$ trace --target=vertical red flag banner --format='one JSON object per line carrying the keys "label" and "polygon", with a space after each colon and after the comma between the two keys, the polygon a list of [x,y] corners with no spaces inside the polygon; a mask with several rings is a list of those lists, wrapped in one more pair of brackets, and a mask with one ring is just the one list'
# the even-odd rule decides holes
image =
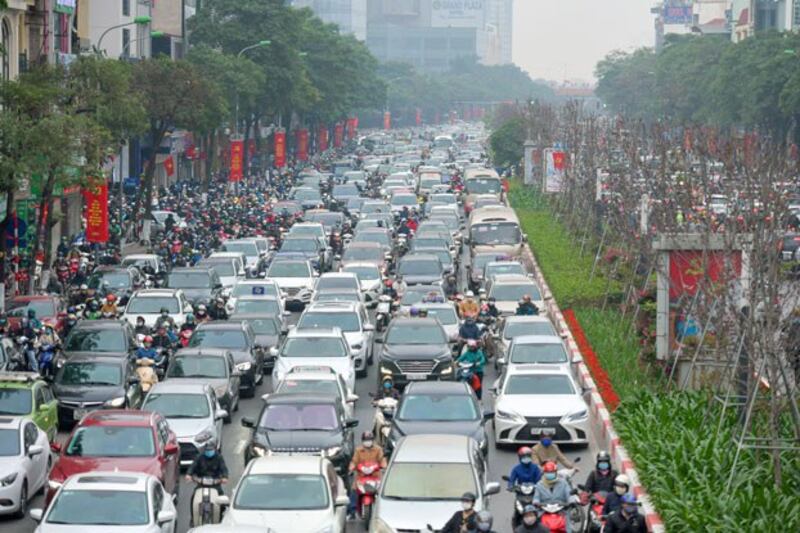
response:
{"label": "vertical red flag banner", "polygon": [[348,140],[353,140],[356,135],[356,125],[357,119],[352,117],[347,119],[346,126],[346,134]]}
{"label": "vertical red flag banner", "polygon": [[415,118],[415,122],[416,126],[421,126],[422,124],[422,110],[418,108],[416,109]]}
{"label": "vertical red flag banner", "polygon": [[322,124],[319,126],[318,137],[318,148],[320,152],[325,152],[328,148],[328,129],[326,125]]}
{"label": "vertical red flag banner", "polygon": [[244,144],[244,140],[238,139],[240,140],[232,140],[230,146],[230,165],[229,182],[238,182],[242,180],[243,176],[243,166]]}
{"label": "vertical red flag banner", "polygon": [[390,111],[386,111],[384,112],[383,121],[383,126],[384,130],[390,130],[391,128],[391,113]]}
{"label": "vertical red flag banner", "polygon": [[308,151],[309,133],[308,129],[303,128],[297,131],[297,156],[298,160],[304,161],[308,161]]}
{"label": "vertical red flag banner", "polygon": [[255,139],[249,139],[248,144],[248,153],[249,157],[251,157],[255,156],[257,148],[256,141]]}
{"label": "vertical red flag banner", "polygon": [[560,171],[564,170],[566,161],[565,153],[562,151],[554,151],[553,154],[553,165],[555,169]]}
{"label": "vertical red flag banner", "polygon": [[274,163],[275,167],[280,168],[286,165],[286,132],[282,129],[274,132]]}
{"label": "vertical red flag banner", "polygon": [[339,148],[343,145],[344,126],[341,122],[337,122],[335,126],[334,133],[334,148]]}
{"label": "vertical red flag banner", "polygon": [[186,159],[193,160],[197,158],[197,150],[195,144],[191,144],[186,147],[185,152]]}
{"label": "vertical red flag banner", "polygon": [[353,117],[354,122],[354,126],[357,131],[358,129],[359,124],[359,120],[358,116],[354,116],[356,117]]}
{"label": "vertical red flag banner", "polygon": [[172,155],[169,155],[164,161],[163,163],[167,176],[172,177],[175,172],[175,168],[174,161]]}
{"label": "vertical red flag banner", "polygon": [[86,237],[89,242],[96,243],[104,243],[108,241],[109,237],[109,224],[108,187],[106,183],[85,190],[84,188],[83,192],[87,225],[86,228]]}

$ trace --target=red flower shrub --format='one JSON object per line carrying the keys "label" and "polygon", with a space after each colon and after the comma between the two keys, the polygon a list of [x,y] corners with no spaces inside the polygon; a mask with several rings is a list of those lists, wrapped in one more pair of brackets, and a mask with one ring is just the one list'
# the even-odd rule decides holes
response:
{"label": "red flower shrub", "polygon": [[563,313],[565,319],[570,329],[584,360],[587,365],[594,380],[598,388],[600,395],[610,412],[615,411],[620,402],[620,398],[615,391],[608,375],[603,368],[597,356],[587,338],[574,313],[571,309],[567,309]]}

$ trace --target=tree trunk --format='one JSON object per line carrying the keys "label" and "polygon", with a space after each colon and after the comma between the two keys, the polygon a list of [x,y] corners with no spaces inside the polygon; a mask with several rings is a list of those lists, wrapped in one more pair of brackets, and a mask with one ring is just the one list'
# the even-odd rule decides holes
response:
{"label": "tree trunk", "polygon": [[143,220],[149,219],[152,209],[152,200],[153,182],[156,166],[156,162],[159,148],[164,138],[167,129],[163,127],[151,127],[152,152],[147,164],[143,178],[142,188],[137,202],[135,214],[137,214],[143,210],[144,215]]}
{"label": "tree trunk", "polygon": [[40,201],[38,218],[33,246],[33,255],[29,269],[29,284],[28,293],[33,294],[34,290],[36,266],[36,257],[45,251],[46,239],[46,234],[50,229],[49,220],[51,215],[50,210],[51,199],[55,178],[55,170],[51,169],[48,173],[42,188]]}

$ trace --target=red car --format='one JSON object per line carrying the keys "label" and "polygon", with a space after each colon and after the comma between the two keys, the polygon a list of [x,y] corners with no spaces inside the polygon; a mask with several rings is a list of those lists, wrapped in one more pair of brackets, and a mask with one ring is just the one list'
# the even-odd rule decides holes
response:
{"label": "red car", "polygon": [[179,480],[179,446],[174,433],[169,429],[166,419],[158,413],[143,411],[117,410],[102,410],[88,413],[73,430],[64,447],[57,443],[51,443],[51,449],[59,455],[50,473],[46,494],[47,505],[64,481],[72,475],[92,471],[128,471],[146,473],[157,477],[166,489],[173,494],[177,492]]}
{"label": "red car", "polygon": [[58,296],[46,295],[27,295],[12,298],[7,307],[7,315],[10,328],[13,333],[21,329],[23,319],[27,318],[29,308],[36,310],[36,318],[44,324],[52,326],[59,335],[63,332],[63,328],[66,317],[66,304],[64,300]]}

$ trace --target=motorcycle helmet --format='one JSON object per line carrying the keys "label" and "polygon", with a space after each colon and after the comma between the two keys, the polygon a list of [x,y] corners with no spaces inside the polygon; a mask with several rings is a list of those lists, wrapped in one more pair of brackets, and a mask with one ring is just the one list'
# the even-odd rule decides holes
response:
{"label": "motorcycle helmet", "polygon": [[556,462],[552,461],[548,461],[546,462],[545,462],[542,469],[545,474],[548,473],[557,473],[558,468]]}
{"label": "motorcycle helmet", "polygon": [[204,304],[200,304],[198,307],[198,313],[205,313],[207,310],[207,306]]}
{"label": "motorcycle helmet", "polygon": [[635,512],[638,505],[638,502],[635,495],[631,493],[625,493],[621,498],[622,509],[627,512],[631,513]]}
{"label": "motorcycle helmet", "polygon": [[185,318],[186,322],[186,323],[190,324],[194,323],[195,319],[194,314],[190,313],[187,313]]}
{"label": "motorcycle helmet", "polygon": [[89,288],[87,284],[81,284],[80,286],[80,290],[83,291],[88,291]]}
{"label": "motorcycle helmet", "polygon": [[630,480],[628,476],[624,474],[620,474],[615,478],[614,483],[617,486],[624,486],[626,490],[627,491],[630,487]]}
{"label": "motorcycle helmet", "polygon": [[160,314],[163,316],[165,316],[169,315],[169,311],[167,307],[162,307],[160,310]]}
{"label": "motorcycle helmet", "polygon": [[611,456],[607,451],[603,450],[598,452],[596,456],[596,464],[598,469],[602,471],[609,471],[611,464]]}
{"label": "motorcycle helmet", "polygon": [[384,282],[385,286],[390,287],[392,287],[393,283],[393,280],[389,278],[387,278]]}
{"label": "motorcycle helmet", "polygon": [[478,345],[477,341],[474,339],[471,339],[467,340],[467,347],[470,349],[477,349]]}
{"label": "motorcycle helmet", "polygon": [[474,504],[476,500],[477,499],[475,494],[471,492],[464,492],[460,500],[463,502],[470,502]]}
{"label": "motorcycle helmet", "polygon": [[481,510],[477,515],[477,520],[476,524],[478,531],[491,531],[492,526],[493,522],[493,517],[490,512],[486,510]]}
{"label": "motorcycle helmet", "polygon": [[97,301],[95,300],[91,300],[88,305],[88,306],[91,311],[97,311],[99,307],[99,305]]}
{"label": "motorcycle helmet", "polygon": [[522,299],[523,302],[526,303],[530,303],[531,301],[531,297],[529,294],[525,294]]}
{"label": "motorcycle helmet", "polygon": [[143,340],[143,344],[147,345],[148,344],[152,344],[153,342],[153,337],[149,335],[146,335]]}
{"label": "motorcycle helmet", "polygon": [[109,294],[106,298],[107,303],[112,304],[116,301],[116,296],[113,294]]}
{"label": "motorcycle helmet", "polygon": [[365,441],[374,441],[374,434],[370,431],[365,431],[364,433],[363,431],[361,438],[362,442]]}
{"label": "motorcycle helmet", "polygon": [[417,317],[419,314],[419,309],[416,307],[411,307],[409,313],[411,317]]}
{"label": "motorcycle helmet", "polygon": [[216,451],[217,449],[217,440],[212,437],[204,443],[203,447],[204,451],[208,451],[211,450]]}
{"label": "motorcycle helmet", "polygon": [[517,454],[520,458],[527,456],[529,457],[531,456],[533,452],[531,448],[527,446],[523,446],[518,449]]}

